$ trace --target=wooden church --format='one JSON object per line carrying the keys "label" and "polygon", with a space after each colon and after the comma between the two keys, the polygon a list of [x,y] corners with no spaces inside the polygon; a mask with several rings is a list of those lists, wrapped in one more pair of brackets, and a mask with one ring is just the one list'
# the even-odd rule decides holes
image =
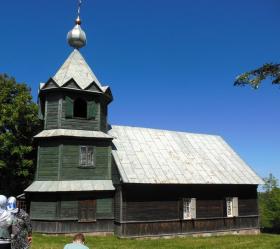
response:
{"label": "wooden church", "polygon": [[24,191],[30,203],[30,214],[34,231],[45,233],[74,233],[78,232],[101,233],[113,233],[120,237],[131,237],[215,233],[259,233],[259,220],[257,186],[263,182],[256,174],[230,147],[222,138],[218,136],[124,126],[110,126],[107,121],[108,113],[108,106],[113,99],[110,87],[102,86],[81,54],[79,50],[86,42],[86,37],[78,17],[75,27],[68,34],[68,42],[74,49],[57,73],[45,83],[41,84],[38,96],[40,115],[44,123],[44,130],[35,136],[38,146],[37,170],[34,182]]}

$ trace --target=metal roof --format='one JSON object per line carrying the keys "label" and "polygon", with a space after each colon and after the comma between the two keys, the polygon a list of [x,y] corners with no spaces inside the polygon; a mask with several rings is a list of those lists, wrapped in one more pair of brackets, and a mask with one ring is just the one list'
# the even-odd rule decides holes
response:
{"label": "metal roof", "polygon": [[115,189],[111,180],[72,180],[70,181],[34,181],[29,187],[24,190],[24,192],[66,192],[85,191],[111,191],[115,190]]}
{"label": "metal roof", "polygon": [[233,150],[220,136],[198,134],[161,130],[143,128],[120,126],[113,126],[108,134],[114,137],[113,142],[115,146],[112,153],[124,183],[166,184],[264,184],[261,179]]}
{"label": "metal roof", "polygon": [[51,129],[49,130],[44,130],[35,136],[33,137],[36,138],[57,137],[64,136],[71,137],[75,137],[94,138],[103,138],[112,139],[112,137],[103,132],[99,131],[80,130],[64,129]]}
{"label": "metal roof", "polygon": [[54,81],[61,87],[71,79],[73,79],[78,85],[81,89],[83,89],[87,88],[90,84],[94,82],[103,90],[103,89],[100,83],[95,75],[81,54],[77,49],[74,49],[74,50],[67,59],[57,72],[53,78]]}

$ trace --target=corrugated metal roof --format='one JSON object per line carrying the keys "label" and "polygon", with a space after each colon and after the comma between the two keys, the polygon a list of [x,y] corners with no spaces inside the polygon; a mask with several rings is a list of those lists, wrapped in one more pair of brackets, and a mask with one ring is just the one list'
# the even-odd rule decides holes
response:
{"label": "corrugated metal roof", "polygon": [[72,180],[70,181],[34,181],[29,187],[24,190],[24,192],[67,192],[86,191],[111,191],[115,190],[115,189],[111,180]]}
{"label": "corrugated metal roof", "polygon": [[61,87],[62,86],[71,79],[74,79],[81,89],[83,89],[87,88],[90,84],[94,82],[103,90],[103,89],[100,83],[95,75],[83,57],[77,49],[74,49],[74,50],[67,59],[61,67],[57,72],[53,78],[56,83]]}
{"label": "corrugated metal roof", "polygon": [[35,136],[33,137],[36,138],[57,137],[62,136],[75,137],[94,138],[103,138],[112,139],[112,137],[103,132],[99,131],[80,130],[62,129],[53,129],[49,130],[44,130]]}
{"label": "corrugated metal roof", "polygon": [[167,184],[264,184],[261,179],[233,150],[220,136],[210,135],[196,134],[180,132],[133,127],[119,126],[113,126],[108,134],[114,137],[113,141],[115,148],[112,152],[123,181],[125,183]]}

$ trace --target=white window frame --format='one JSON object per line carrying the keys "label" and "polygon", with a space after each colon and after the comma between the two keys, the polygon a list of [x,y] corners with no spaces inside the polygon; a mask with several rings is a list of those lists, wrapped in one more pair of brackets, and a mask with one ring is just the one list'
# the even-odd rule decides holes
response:
{"label": "white window frame", "polygon": [[194,198],[183,198],[183,219],[186,220],[192,219],[196,218],[196,199]]}
{"label": "white window frame", "polygon": [[238,197],[227,197],[226,200],[226,207],[227,217],[237,217],[239,215],[238,206]]}
{"label": "white window frame", "polygon": [[94,155],[95,153],[94,146],[80,146],[80,150],[79,165],[81,167],[94,167],[95,165]]}

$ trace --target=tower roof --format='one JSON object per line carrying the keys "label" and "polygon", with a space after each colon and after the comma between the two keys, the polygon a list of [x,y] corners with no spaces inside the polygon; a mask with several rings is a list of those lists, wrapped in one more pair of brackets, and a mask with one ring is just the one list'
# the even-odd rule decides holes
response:
{"label": "tower roof", "polygon": [[57,72],[53,78],[53,79],[57,84],[60,88],[62,86],[70,80],[73,79],[78,85],[81,89],[85,89],[94,82],[95,82],[98,87],[104,91],[105,89],[101,85],[97,78],[81,54],[77,49],[74,49],[74,50],[69,56],[64,63]]}

